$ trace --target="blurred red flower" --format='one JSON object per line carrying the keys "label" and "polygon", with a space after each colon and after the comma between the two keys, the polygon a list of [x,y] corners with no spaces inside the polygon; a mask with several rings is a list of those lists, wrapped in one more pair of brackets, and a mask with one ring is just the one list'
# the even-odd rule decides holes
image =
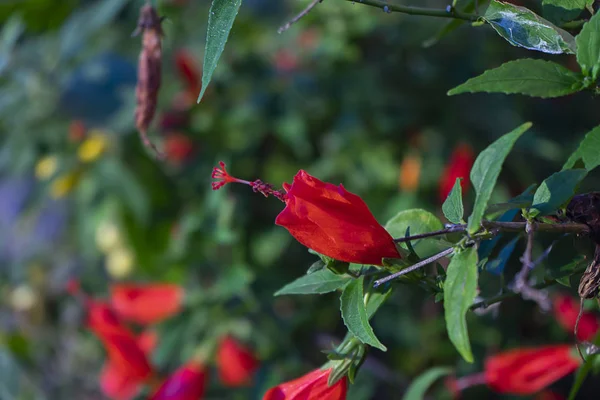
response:
{"label": "blurred red flower", "polygon": [[[554,315],[559,324],[566,330],[570,332],[574,332],[575,327],[580,307],[577,301],[573,298],[567,295],[559,295],[554,298],[553,305]],[[577,334],[577,339],[580,341],[591,341],[596,335],[600,328],[600,323],[596,315],[590,312],[583,312],[578,325]]]}
{"label": "blurred red flower", "polygon": [[188,160],[193,153],[194,147],[192,140],[186,135],[179,133],[172,132],[167,135],[164,140],[164,152],[167,160],[174,164],[179,165]]}
{"label": "blurred red flower", "polygon": [[497,392],[522,395],[534,394],[576,370],[582,361],[574,354],[571,345],[553,345],[538,348],[520,348],[498,354],[488,358],[485,363],[485,380],[487,385]]}
{"label": "blurred red flower", "polygon": [[172,284],[116,284],[111,287],[111,303],[118,315],[127,320],[141,324],[152,324],[160,322],[178,313],[181,309],[184,296],[184,291],[180,286]]}
{"label": "blurred red flower", "polygon": [[102,342],[108,354],[108,358],[100,378],[102,390],[110,397],[117,400],[126,400],[132,397],[137,393],[139,385],[151,378],[153,374],[153,370],[148,360],[147,353],[153,346],[155,340],[149,340],[150,336],[144,335],[137,337],[123,325],[118,317],[108,305],[102,302],[92,300],[88,302],[88,315],[87,324],[89,328]]}
{"label": "blurred red flower", "polygon": [[201,72],[194,58],[188,50],[180,49],[175,54],[175,63],[177,72],[181,80],[185,83],[187,91],[191,93],[197,98],[201,88]]}
{"label": "blurred red flower", "polygon": [[247,385],[251,380],[253,375],[259,366],[259,363],[252,351],[242,345],[236,340],[229,336],[222,338],[219,344],[216,355],[216,361],[220,380],[226,386],[233,387]]}
{"label": "blurred red flower", "polygon": [[149,400],[200,400],[204,394],[207,378],[207,374],[203,366],[198,361],[191,361],[181,367],[168,377],[150,398]]}
{"label": "blurred red flower", "polygon": [[338,260],[362,264],[382,265],[382,258],[400,258],[399,254],[391,236],[376,220],[365,203],[359,196],[347,191],[341,184],[338,186],[323,182],[301,170],[296,175],[291,185],[285,183],[284,188],[287,193],[284,198],[287,207],[277,216],[275,223],[287,229],[294,238],[304,245],[320,253]]}
{"label": "blurred red flower", "polygon": [[469,178],[470,172],[475,160],[475,155],[473,150],[469,144],[462,143],[455,148],[448,163],[441,176],[439,183],[439,191],[440,201],[443,203],[454,185],[457,178],[463,178],[461,182],[461,186],[463,193],[467,192],[470,182]]}
{"label": "blurred red flower", "polygon": [[345,400],[347,393],[347,377],[341,379],[331,386],[328,386],[327,382],[331,369],[322,370],[317,369],[297,379],[287,382],[281,384],[268,390],[264,395],[263,400]]}

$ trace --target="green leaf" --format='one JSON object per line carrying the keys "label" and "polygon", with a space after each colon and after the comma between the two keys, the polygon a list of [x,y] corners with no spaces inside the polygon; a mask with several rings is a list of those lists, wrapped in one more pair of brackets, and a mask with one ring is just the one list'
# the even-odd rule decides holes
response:
{"label": "green leaf", "polygon": [[514,209],[520,209],[525,208],[531,206],[533,199],[533,190],[536,188],[537,184],[532,184],[522,193],[512,198],[506,202],[493,204],[488,207],[485,214],[492,214],[500,212],[503,212]]}
{"label": "green leaf", "polygon": [[563,167],[563,169],[571,169],[579,159],[582,159],[585,167],[589,172],[600,165],[600,126],[596,126],[592,131],[588,132],[580,144],[577,150],[573,152]]}
{"label": "green leaf", "polygon": [[568,10],[583,10],[587,6],[593,4],[593,0],[543,0],[542,5],[551,5],[562,8]]}
{"label": "green leaf", "polygon": [[569,395],[568,400],[575,400],[579,391],[585,380],[587,376],[592,368],[597,355],[590,355],[586,360],[584,364],[580,366],[575,377],[575,381],[570,391]]}
{"label": "green leaf", "polygon": [[433,367],[423,373],[412,382],[403,397],[403,400],[423,400],[426,392],[429,387],[437,380],[443,376],[450,374],[452,371],[452,369],[448,367]]}
{"label": "green leaf", "polygon": [[585,76],[591,76],[595,80],[597,79],[600,66],[600,15],[597,13],[591,17],[589,21],[585,23],[581,31],[576,37],[577,47],[577,60]]}
{"label": "green leaf", "polygon": [[479,229],[481,221],[491,194],[501,170],[503,162],[518,138],[533,125],[529,122],[520,126],[511,132],[503,136],[489,146],[482,152],[478,156],[471,170],[470,177],[476,192],[476,198],[472,213],[468,221],[468,231],[473,234]]}
{"label": "green leaf", "polygon": [[373,291],[369,297],[366,307],[367,316],[369,320],[370,320],[379,308],[387,299],[392,292],[392,288],[391,286],[385,290],[383,289],[385,285],[383,285],[376,289],[372,289]]}
{"label": "green leaf", "polygon": [[442,210],[445,217],[451,222],[455,224],[461,224],[463,219],[464,213],[464,209],[462,199],[461,178],[457,178],[453,187],[451,191],[442,206]]}
{"label": "green leaf", "polygon": [[197,102],[200,102],[216,68],[220,57],[223,51],[235,19],[241,5],[242,0],[213,0],[209,13],[208,23],[207,36],[203,65],[202,86]]}
{"label": "green leaf", "polygon": [[505,63],[497,68],[485,71],[482,75],[469,79],[464,83],[448,91],[448,95],[479,92],[513,94],[520,94],[537,97],[548,98],[563,96],[577,92],[584,87],[581,75],[571,71],[560,65],[549,61],[529,59],[520,59]]}
{"label": "green leaf", "polygon": [[446,325],[449,338],[457,350],[466,361],[472,363],[473,357],[470,346],[466,320],[466,315],[476,296],[478,275],[477,266],[478,258],[476,249],[472,247],[455,254],[452,258],[448,266],[446,280],[444,284],[444,304]]}
{"label": "green leaf", "polygon": [[383,351],[387,351],[387,349],[376,337],[368,321],[369,320],[364,302],[363,283],[364,277],[352,280],[344,289],[340,298],[341,304],[341,314],[345,324],[349,331],[359,340],[364,343],[377,348]]}
{"label": "green leaf", "polygon": [[274,296],[300,294],[323,294],[331,292],[343,287],[352,279],[346,275],[340,275],[333,273],[330,269],[325,268],[310,274],[305,275],[286,285],[275,293]]}
{"label": "green leaf", "polygon": [[[404,237],[407,229],[410,228],[410,235],[416,235],[442,229],[443,226],[440,220],[433,214],[422,209],[410,209],[401,211],[389,220],[385,225],[385,229],[395,238]],[[422,255],[429,252],[439,250],[435,247],[436,239],[424,239],[412,241],[412,247]],[[407,248],[404,243],[400,245],[407,250]]]}
{"label": "green leaf", "polygon": [[576,50],[575,38],[567,32],[557,27],[550,22],[539,16],[527,8],[492,0],[483,17],[494,29],[501,36],[514,46],[523,47],[530,50],[534,50],[552,54],[569,53],[574,54]]}
{"label": "green leaf", "polygon": [[570,170],[563,170],[553,174],[542,182],[542,183],[535,193],[533,201],[532,208],[529,213],[530,218],[540,215],[547,215],[555,211],[572,197],[577,186],[586,175],[587,171],[583,169],[572,169]]}

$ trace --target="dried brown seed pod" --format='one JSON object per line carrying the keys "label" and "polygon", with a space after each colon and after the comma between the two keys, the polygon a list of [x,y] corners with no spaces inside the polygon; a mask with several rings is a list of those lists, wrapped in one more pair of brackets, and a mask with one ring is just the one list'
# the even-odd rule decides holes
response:
{"label": "dried brown seed pod", "polygon": [[590,237],[595,243],[600,244],[600,192],[592,192],[574,196],[567,206],[566,209],[565,216],[571,221],[588,225],[591,231],[590,233]]}
{"label": "dried brown seed pod", "polygon": [[600,290],[600,245],[596,245],[596,249],[595,251],[594,258],[586,269],[581,278],[578,290],[579,297],[583,299],[588,299],[598,297]]}
{"label": "dried brown seed pod", "polygon": [[152,148],[161,159],[163,155],[149,139],[147,133],[149,127],[155,115],[157,104],[158,94],[161,83],[161,71],[162,53],[161,42],[163,33],[161,27],[161,20],[156,11],[150,4],[146,4],[141,9],[137,28],[134,34],[142,32],[142,47],[139,58],[138,65],[138,77],[136,89],[136,93],[137,105],[135,113],[135,122],[141,138],[145,146]]}

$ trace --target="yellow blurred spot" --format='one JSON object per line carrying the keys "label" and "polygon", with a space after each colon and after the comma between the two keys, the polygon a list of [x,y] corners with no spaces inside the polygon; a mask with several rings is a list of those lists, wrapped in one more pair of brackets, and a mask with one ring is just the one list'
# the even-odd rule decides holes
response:
{"label": "yellow blurred spot", "polygon": [[112,250],[118,247],[121,243],[121,235],[119,229],[117,225],[111,221],[103,221],[97,228],[95,238],[98,249],[105,253],[108,253]]}
{"label": "yellow blurred spot", "polygon": [[79,171],[71,171],[56,178],[51,184],[50,189],[50,196],[56,199],[61,198],[65,196],[70,193],[77,184],[79,180],[80,176]]}
{"label": "yellow blurred spot", "polygon": [[117,279],[121,279],[125,278],[130,275],[133,269],[134,261],[134,256],[130,250],[122,247],[118,247],[110,251],[107,256],[106,263],[106,268],[108,273],[112,278]]}
{"label": "yellow blurred spot", "polygon": [[107,135],[101,131],[97,130],[92,130],[89,135],[87,139],[79,146],[78,151],[78,158],[83,162],[92,162],[98,159],[101,154],[105,151],[108,145]]}
{"label": "yellow blurred spot", "polygon": [[35,176],[40,180],[47,180],[54,175],[58,168],[58,158],[55,156],[45,156],[38,161],[35,167]]}
{"label": "yellow blurred spot", "polygon": [[10,302],[14,310],[22,312],[28,311],[33,308],[37,301],[38,297],[36,293],[30,286],[26,285],[20,285],[11,292]]}
{"label": "yellow blurred spot", "polygon": [[402,191],[411,192],[415,191],[418,188],[421,170],[421,161],[419,156],[415,155],[406,155],[400,167],[399,186]]}

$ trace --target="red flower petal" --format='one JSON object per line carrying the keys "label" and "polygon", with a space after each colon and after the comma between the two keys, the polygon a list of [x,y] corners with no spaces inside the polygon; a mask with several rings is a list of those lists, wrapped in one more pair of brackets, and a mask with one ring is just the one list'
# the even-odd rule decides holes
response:
{"label": "red flower petal", "polygon": [[275,387],[268,390],[264,395],[263,400],[345,400],[347,393],[347,378],[345,377],[331,386],[327,386],[327,382],[331,369],[323,370],[317,369],[297,379],[283,383]]}
{"label": "red flower petal", "polygon": [[229,336],[222,339],[217,350],[216,359],[219,376],[222,383],[226,386],[233,387],[246,385],[250,382],[254,373],[259,366],[259,362],[251,351]]}
{"label": "red flower petal", "polygon": [[486,384],[499,393],[505,393],[525,395],[535,393],[557,381],[577,369],[580,364],[581,360],[572,353],[571,345],[556,345],[537,348],[520,348],[505,352],[488,358],[485,364]]}
{"label": "red flower petal", "polygon": [[[575,326],[579,312],[580,306],[576,300],[569,296],[564,295],[560,295],[555,298],[553,303],[554,315],[559,324],[566,330],[571,333],[574,332]],[[577,334],[577,339],[581,341],[590,341],[594,339],[600,328],[600,323],[596,315],[590,312],[583,312],[579,322]]]}
{"label": "red flower petal", "polygon": [[111,302],[115,310],[122,318],[141,324],[152,324],[157,323],[172,316],[180,311],[184,295],[183,289],[177,285],[167,284],[152,284],[148,285],[138,284],[118,284],[111,287]]}
{"label": "red flower petal", "polygon": [[155,393],[151,396],[149,400],[199,400],[204,394],[207,377],[207,374],[203,366],[197,362],[191,361],[181,367],[165,380]]}
{"label": "red flower petal", "polygon": [[439,191],[440,201],[443,203],[454,185],[457,178],[463,178],[461,182],[461,186],[463,193],[466,193],[469,187],[470,182],[469,178],[471,169],[475,160],[475,156],[471,146],[465,143],[461,143],[455,148],[451,156],[450,160],[442,174],[439,184]]}
{"label": "red flower petal", "polygon": [[138,379],[132,378],[122,373],[122,371],[109,362],[104,367],[100,377],[100,382],[103,393],[113,400],[128,400],[134,397],[138,393],[140,382]]}
{"label": "red flower petal", "polygon": [[292,185],[284,185],[286,207],[278,216],[275,223],[286,228],[294,238],[304,245],[320,253],[338,260],[363,264],[381,265],[381,258],[396,258],[400,257],[391,236],[376,220],[360,197],[348,191],[341,185],[337,186],[320,181],[301,170],[294,178]]}

